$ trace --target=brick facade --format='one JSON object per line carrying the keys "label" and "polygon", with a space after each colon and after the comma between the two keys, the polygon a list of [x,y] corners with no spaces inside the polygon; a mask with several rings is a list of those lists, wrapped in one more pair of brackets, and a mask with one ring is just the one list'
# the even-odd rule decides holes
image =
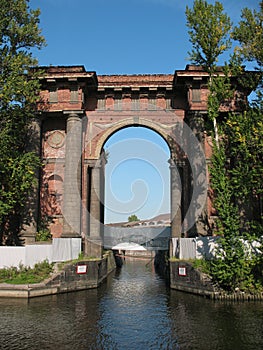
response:
{"label": "brick facade", "polygon": [[[40,177],[39,202],[40,216],[49,218],[53,237],[82,235],[88,238],[87,249],[96,250],[101,244],[103,216],[104,174],[103,146],[109,137],[122,128],[138,125],[149,128],[161,135],[170,147],[171,155],[171,168],[178,167],[183,186],[180,205],[171,203],[172,213],[172,236],[189,235],[190,229],[182,233],[181,224],[191,202],[191,178],[193,171],[186,152],[191,152],[191,147],[187,133],[189,127],[200,144],[206,163],[211,155],[211,141],[205,132],[204,127],[207,112],[207,73],[196,66],[187,66],[185,70],[179,70],[172,74],[118,75],[98,75],[94,72],[87,72],[83,66],[74,66],[60,67],[40,67],[45,73],[41,78],[41,92],[38,107],[41,124],[41,156],[44,164]],[[238,109],[237,98],[221,107],[222,112]],[[214,213],[209,195],[204,209],[209,219]],[[178,193],[176,185],[171,187],[171,202]],[[238,88],[236,96],[245,98]],[[174,173],[171,169],[171,181]],[[198,224],[194,230],[198,233]],[[209,193],[209,187],[204,191]]]}

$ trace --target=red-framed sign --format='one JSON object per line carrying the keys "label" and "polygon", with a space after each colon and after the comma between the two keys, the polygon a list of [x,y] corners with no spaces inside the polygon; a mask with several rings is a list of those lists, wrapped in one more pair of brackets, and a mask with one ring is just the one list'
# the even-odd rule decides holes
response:
{"label": "red-framed sign", "polygon": [[178,269],[178,275],[181,276],[186,276],[187,275],[186,271],[186,267],[184,266],[179,266]]}
{"label": "red-framed sign", "polygon": [[79,274],[86,274],[87,272],[87,265],[77,265],[76,268],[76,273]]}

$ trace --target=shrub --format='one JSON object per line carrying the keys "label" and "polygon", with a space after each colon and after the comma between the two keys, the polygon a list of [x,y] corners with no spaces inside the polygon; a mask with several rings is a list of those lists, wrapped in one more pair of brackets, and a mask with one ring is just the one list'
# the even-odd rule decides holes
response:
{"label": "shrub", "polygon": [[33,268],[21,265],[20,264],[19,268],[15,267],[0,269],[0,283],[23,284],[29,284],[38,283],[49,277],[53,270],[53,264],[51,264],[46,260],[36,264]]}

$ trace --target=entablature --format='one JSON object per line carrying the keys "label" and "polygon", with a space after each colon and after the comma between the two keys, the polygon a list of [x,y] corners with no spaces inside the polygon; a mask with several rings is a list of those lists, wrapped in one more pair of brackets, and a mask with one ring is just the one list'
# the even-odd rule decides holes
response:
{"label": "entablature", "polygon": [[[201,66],[187,65],[184,70],[176,70],[174,74],[107,75],[98,75],[93,71],[86,71],[84,66],[58,66],[42,67],[38,68],[40,73],[41,90],[40,97],[39,109],[44,106],[50,112],[76,109],[80,110],[111,109],[120,110],[124,104],[130,108],[137,109],[148,104],[153,109],[156,107],[167,109],[176,108],[187,110],[207,110],[208,87],[209,75]],[[246,102],[247,93],[242,91],[238,84],[236,77],[231,77],[231,82],[236,92],[236,96],[233,100],[242,99]],[[215,74],[224,76],[222,67],[219,66]],[[232,101],[232,108],[237,108],[237,103]]]}

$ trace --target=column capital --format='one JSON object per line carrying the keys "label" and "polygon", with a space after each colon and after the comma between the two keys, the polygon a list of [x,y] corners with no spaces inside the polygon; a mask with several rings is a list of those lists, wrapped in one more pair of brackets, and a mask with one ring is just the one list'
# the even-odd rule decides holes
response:
{"label": "column capital", "polygon": [[67,116],[67,118],[71,118],[74,117],[80,119],[84,116],[84,111],[82,110],[65,110],[67,111],[63,111],[63,114]]}
{"label": "column capital", "polygon": [[88,160],[88,165],[89,167],[94,169],[99,168],[103,167],[102,166],[102,162],[101,159],[96,159],[92,160]]}

